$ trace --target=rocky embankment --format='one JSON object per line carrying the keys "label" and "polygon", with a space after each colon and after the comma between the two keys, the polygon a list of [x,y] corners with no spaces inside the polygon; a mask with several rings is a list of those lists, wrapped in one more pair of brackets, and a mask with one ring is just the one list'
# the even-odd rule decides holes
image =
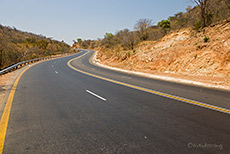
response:
{"label": "rocky embankment", "polygon": [[230,19],[203,29],[202,31],[198,32],[195,31],[190,28],[180,30],[176,32],[172,32],[164,37],[158,41],[153,41],[141,42],[135,50],[136,51],[123,51],[119,54],[123,57],[119,58],[115,56],[109,57],[102,52],[98,52],[97,57],[101,64],[124,69],[129,70],[165,76],[173,77],[200,82],[211,84],[230,90]]}

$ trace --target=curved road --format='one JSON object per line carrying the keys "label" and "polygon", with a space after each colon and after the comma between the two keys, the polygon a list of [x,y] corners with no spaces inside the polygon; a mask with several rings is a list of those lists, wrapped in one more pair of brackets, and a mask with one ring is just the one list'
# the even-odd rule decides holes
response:
{"label": "curved road", "polygon": [[42,62],[32,67],[24,73],[18,84],[10,114],[3,153],[31,153],[35,154],[46,153],[58,153],[62,154],[81,153],[128,153],[132,154],[137,153],[150,154],[169,153],[184,154],[195,153],[199,154],[206,153],[210,154],[223,153],[230,153],[230,115],[209,109],[151,93],[142,90],[111,82],[88,75],[70,68],[67,64],[72,58],[79,57],[70,63],[72,67],[85,72],[117,81],[151,90],[181,97],[221,107],[230,110],[230,92],[185,85],[140,77],[108,70],[93,65],[88,61],[94,52],[83,51],[73,56]]}

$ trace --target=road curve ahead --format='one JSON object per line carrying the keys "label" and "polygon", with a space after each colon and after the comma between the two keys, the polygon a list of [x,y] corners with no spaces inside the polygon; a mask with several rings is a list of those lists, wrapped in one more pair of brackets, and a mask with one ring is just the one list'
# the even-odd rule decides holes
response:
{"label": "road curve ahead", "polygon": [[[226,113],[230,110],[230,92],[185,85],[140,77],[104,69],[93,65],[88,61],[93,54],[93,51],[84,51],[68,57],[42,62],[32,67],[25,72],[20,79],[15,93],[7,128],[4,145],[3,153],[7,154],[14,153],[29,153],[33,154],[48,153],[58,153],[62,154],[87,153],[93,154],[110,153],[122,153],[165,154],[201,154],[205,153],[212,154],[221,153],[225,154],[230,153],[230,114]],[[195,102],[202,103],[201,105],[197,104],[192,104]],[[211,108],[212,106],[217,107],[217,110]],[[218,109],[224,109],[223,112]],[[205,104],[208,106],[201,106]]]}

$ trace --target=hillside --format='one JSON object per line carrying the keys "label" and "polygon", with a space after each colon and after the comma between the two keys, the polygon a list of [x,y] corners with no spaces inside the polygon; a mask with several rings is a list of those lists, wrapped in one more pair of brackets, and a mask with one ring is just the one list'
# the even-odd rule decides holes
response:
{"label": "hillside", "polygon": [[138,44],[135,50],[120,51],[117,56],[115,55],[107,54],[103,50],[98,53],[97,57],[102,64],[125,69],[143,72],[184,78],[189,78],[194,80],[198,80],[204,82],[213,82],[214,84],[225,85],[230,86],[230,19],[221,22],[217,24],[207,27],[198,32],[190,28],[185,28],[168,34],[161,39],[157,41],[145,41]]}
{"label": "hillside", "polygon": [[4,26],[0,25],[0,68],[16,63],[20,61],[42,57],[47,56],[64,53],[65,52],[69,52],[70,50],[70,46],[63,42],[60,42],[43,36],[21,31],[14,28]]}
{"label": "hillside", "polygon": [[125,29],[119,31],[114,34],[110,33],[105,33],[104,38],[96,40],[83,40],[79,38],[75,41],[72,47],[75,48],[79,48],[99,50],[97,57],[99,61],[103,64],[124,69],[172,77],[180,79],[185,79],[202,82],[210,83],[223,86],[228,85],[230,90],[230,44],[229,40],[230,32],[230,0],[201,0],[203,1],[191,0],[198,5],[193,7],[189,6],[187,7],[185,12],[179,12],[174,15],[162,20],[154,25],[151,19],[141,19],[136,22],[133,30]]}

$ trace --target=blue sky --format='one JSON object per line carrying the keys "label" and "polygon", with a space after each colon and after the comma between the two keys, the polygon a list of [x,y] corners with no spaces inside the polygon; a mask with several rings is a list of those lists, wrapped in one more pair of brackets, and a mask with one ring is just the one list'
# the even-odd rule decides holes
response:
{"label": "blue sky", "polygon": [[152,19],[155,24],[161,20],[166,19],[170,16],[180,11],[184,12],[188,5],[195,6],[188,0],[118,0],[0,0],[0,25],[15,27],[21,30],[43,35],[48,37],[52,37],[57,40],[63,40],[71,45],[74,39],[80,38],[85,39],[93,39],[102,38],[106,32],[116,33],[119,30],[127,28],[133,30],[135,24],[139,19],[144,18]]}

